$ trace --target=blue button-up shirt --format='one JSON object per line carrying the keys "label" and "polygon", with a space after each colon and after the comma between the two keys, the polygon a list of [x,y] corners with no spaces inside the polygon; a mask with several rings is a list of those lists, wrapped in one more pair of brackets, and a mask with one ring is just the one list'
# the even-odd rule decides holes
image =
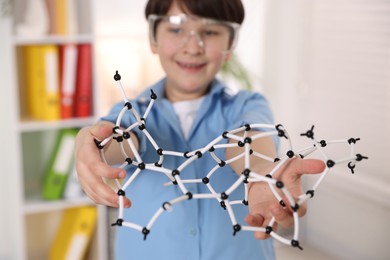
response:
{"label": "blue button-up shirt", "polygon": [[[116,259],[179,259],[208,260],[221,259],[228,260],[247,259],[275,259],[272,239],[261,241],[255,239],[252,232],[242,231],[233,236],[233,226],[227,211],[222,208],[216,199],[192,199],[173,205],[171,212],[165,212],[160,216],[152,227],[145,241],[142,233],[122,226],[116,229],[115,253]],[[158,97],[146,120],[146,128],[161,149],[180,152],[194,151],[205,146],[225,131],[234,129],[248,123],[258,123],[273,124],[273,119],[267,102],[261,94],[245,91],[240,91],[234,94],[219,81],[214,80],[208,93],[200,107],[189,133],[187,141],[183,136],[178,119],[171,102],[164,97],[165,78],[145,91],[135,100],[131,102],[134,108],[142,115],[146,110],[150,100],[150,88],[156,93]],[[126,190],[126,195],[132,202],[132,207],[124,210],[124,220],[146,227],[152,216],[166,202],[183,195],[178,186],[163,186],[170,180],[163,174],[147,170],[143,170]],[[181,179],[202,179],[217,164],[210,155],[206,154],[201,159],[196,160],[184,169],[180,174]],[[229,166],[225,166],[213,174],[210,182],[217,193],[225,191],[239,177]],[[146,163],[152,163],[157,162],[159,158],[156,150],[143,133],[136,129],[140,144],[139,150],[142,160]],[[238,224],[246,225],[243,219],[249,213],[246,205],[232,205]],[[164,156],[163,167],[170,169],[175,169],[186,159],[173,156]],[[210,193],[206,185],[201,182],[196,184],[186,184],[187,189],[192,193]],[[123,102],[114,106],[109,115],[102,119],[115,122],[120,111],[123,107]],[[120,123],[124,127],[128,127],[136,121],[131,112],[127,112]],[[244,187],[242,185],[230,195],[229,199],[244,199]],[[217,151],[219,158],[225,159],[224,151]],[[134,171],[135,167],[128,167],[128,176]],[[222,142],[228,142],[225,138]]]}

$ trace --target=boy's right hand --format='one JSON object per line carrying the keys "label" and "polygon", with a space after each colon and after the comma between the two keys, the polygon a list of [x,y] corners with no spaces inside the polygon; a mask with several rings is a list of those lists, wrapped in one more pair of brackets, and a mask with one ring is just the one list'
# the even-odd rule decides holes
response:
{"label": "boy's right hand", "polygon": [[[119,207],[119,197],[115,191],[110,186],[105,183],[104,178],[111,179],[121,179],[125,177],[126,173],[124,169],[116,168],[110,166],[105,163],[100,156],[100,152],[95,142],[95,140],[101,141],[108,137],[112,134],[112,130],[115,125],[109,122],[102,121],[92,126],[82,128],[77,135],[76,139],[75,154],[76,168],[79,182],[86,194],[96,203],[106,205],[112,207]],[[124,201],[124,207],[131,207],[131,202],[125,196]]]}

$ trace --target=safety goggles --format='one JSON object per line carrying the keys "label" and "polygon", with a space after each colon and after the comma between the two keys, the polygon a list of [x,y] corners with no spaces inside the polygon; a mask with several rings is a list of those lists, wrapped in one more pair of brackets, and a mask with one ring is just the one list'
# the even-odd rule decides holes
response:
{"label": "safety goggles", "polygon": [[157,15],[152,14],[148,16],[149,26],[149,34],[151,43],[156,45],[163,44],[169,44],[169,46],[177,47],[178,49],[184,46],[193,38],[200,48],[227,53],[231,52],[235,47],[237,41],[240,25],[235,23],[200,17],[183,14],[171,16]]}

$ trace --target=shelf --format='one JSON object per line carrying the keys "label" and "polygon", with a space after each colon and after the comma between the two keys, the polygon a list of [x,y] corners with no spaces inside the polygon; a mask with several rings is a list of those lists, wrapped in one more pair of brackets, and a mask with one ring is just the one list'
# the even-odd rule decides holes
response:
{"label": "shelf", "polygon": [[24,206],[24,211],[26,215],[40,214],[41,213],[52,212],[62,210],[69,208],[82,206],[89,205],[94,205],[94,204],[89,198],[85,197],[80,197],[82,198],[73,199],[69,199],[53,201],[46,201],[36,198],[38,199],[29,199],[26,203],[25,208]]}
{"label": "shelf", "polygon": [[[92,206],[98,209],[98,223],[89,245],[87,259],[107,260],[106,207],[97,205],[82,192],[81,188],[71,194],[74,198],[64,195],[65,199],[51,200],[43,199],[42,193],[45,177],[56,151],[58,138],[63,129],[77,129],[95,124],[100,119],[97,112],[101,104],[96,102],[99,85],[96,79],[94,48],[96,43],[94,31],[94,9],[95,1],[72,1],[74,9],[73,15],[65,19],[70,12],[66,6],[60,7],[56,6],[56,12],[49,16],[50,28],[49,32],[59,32],[55,34],[44,33],[33,35],[31,30],[22,35],[19,25],[26,25],[25,30],[38,27],[46,22],[39,19],[38,3],[25,0],[13,0],[12,5],[12,12],[7,16],[0,18],[0,39],[3,39],[0,50],[0,64],[3,74],[1,91],[2,118],[5,123],[4,133],[5,139],[2,161],[5,166],[4,173],[10,173],[0,188],[1,193],[0,206],[8,214],[2,214],[0,238],[0,259],[48,259],[48,253],[61,221],[64,212],[70,208]],[[63,119],[59,116],[45,117],[31,113],[31,98],[46,96],[44,87],[56,87],[64,75],[70,75],[79,84],[84,73],[77,68],[88,68],[85,83],[91,91],[85,94],[91,103],[85,113],[70,114],[73,118]],[[47,108],[42,100],[36,99],[34,105],[40,106],[45,113]],[[74,45],[78,52],[64,52],[69,49],[67,45]],[[65,28],[55,27],[60,18]],[[76,88],[77,84],[72,81],[65,86]],[[75,71],[65,70],[70,74],[64,74],[66,64],[68,68],[75,68]],[[41,4],[52,4],[56,1],[40,1]],[[32,90],[30,82],[40,87]],[[60,162],[54,167],[62,167]],[[8,225],[14,222],[18,225]],[[35,70],[28,71],[29,67]],[[73,175],[74,164],[71,170]],[[70,144],[64,148],[70,148]],[[62,152],[57,156],[63,156]]]}
{"label": "shelf", "polygon": [[51,44],[62,44],[73,43],[78,44],[85,43],[89,43],[93,42],[94,39],[92,35],[88,34],[83,34],[85,35],[47,35],[41,36],[43,35],[31,36],[14,36],[13,43],[14,41],[14,45],[19,46],[30,45]]}
{"label": "shelf", "polygon": [[40,121],[28,119],[22,120],[19,124],[19,128],[21,132],[33,132],[47,130],[56,130],[64,128],[78,128],[90,125],[96,123],[97,119],[96,117],[88,117],[86,118],[78,118],[70,119],[55,121]]}

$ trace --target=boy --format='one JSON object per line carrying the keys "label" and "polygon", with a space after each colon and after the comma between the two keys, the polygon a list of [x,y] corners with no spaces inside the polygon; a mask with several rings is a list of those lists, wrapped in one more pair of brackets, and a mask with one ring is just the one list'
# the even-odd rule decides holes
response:
{"label": "boy", "polygon": [[[158,98],[148,116],[148,130],[160,147],[173,151],[192,151],[204,146],[223,132],[250,123],[273,124],[272,116],[265,98],[261,94],[244,91],[231,95],[224,84],[215,78],[220,68],[229,58],[236,42],[239,26],[244,20],[244,10],[240,0],[149,0],[144,12],[149,22],[151,51],[158,55],[166,77],[149,88],[131,103],[142,115],[149,103],[150,88],[157,94]],[[225,211],[215,205],[215,200],[192,200],[175,205],[172,213],[161,216],[145,242],[139,233],[125,228],[117,228],[115,254],[117,259],[275,259],[272,242],[264,232],[255,232],[255,240],[250,232],[240,232],[236,236],[232,236],[231,223]],[[80,183],[89,197],[97,203],[118,208],[118,195],[104,183],[103,178],[126,178],[126,171],[103,164],[93,139],[102,140],[111,135],[116,118],[124,104],[118,104],[112,108],[110,114],[94,126],[83,128],[77,136],[76,152],[77,168]],[[125,218],[137,223],[145,223],[161,204],[181,194],[176,187],[163,187],[166,176],[144,171],[126,192],[126,196],[134,201],[125,198]],[[273,216],[276,220],[273,230],[279,225],[288,227],[293,224],[291,211],[280,206],[265,183],[254,183],[249,188],[249,206],[237,206],[237,221],[245,220],[248,225],[265,227]],[[301,175],[321,172],[324,168],[322,161],[294,159],[275,176],[284,182],[294,197],[302,193],[300,179]],[[214,187],[223,190],[236,179],[243,169],[244,161],[238,161],[226,167],[213,181]],[[133,131],[131,137],[145,162],[157,161],[156,152],[141,133]],[[212,159],[203,158],[186,167],[185,178],[198,178],[205,175],[215,163]],[[275,158],[276,148],[272,138],[261,138],[251,145],[257,151]],[[121,163],[123,158],[116,142],[111,142],[105,150],[109,164]],[[259,159],[251,163],[255,172],[267,173],[274,165]],[[166,158],[163,165],[173,169],[182,162],[177,158]],[[198,193],[206,192],[206,185],[194,184],[188,190]],[[240,148],[226,150],[225,159],[233,158]],[[134,118],[128,117],[122,121],[124,129],[134,122]],[[240,187],[231,196],[238,197],[244,193]],[[306,206],[302,205],[298,211],[300,216],[305,214]]]}

